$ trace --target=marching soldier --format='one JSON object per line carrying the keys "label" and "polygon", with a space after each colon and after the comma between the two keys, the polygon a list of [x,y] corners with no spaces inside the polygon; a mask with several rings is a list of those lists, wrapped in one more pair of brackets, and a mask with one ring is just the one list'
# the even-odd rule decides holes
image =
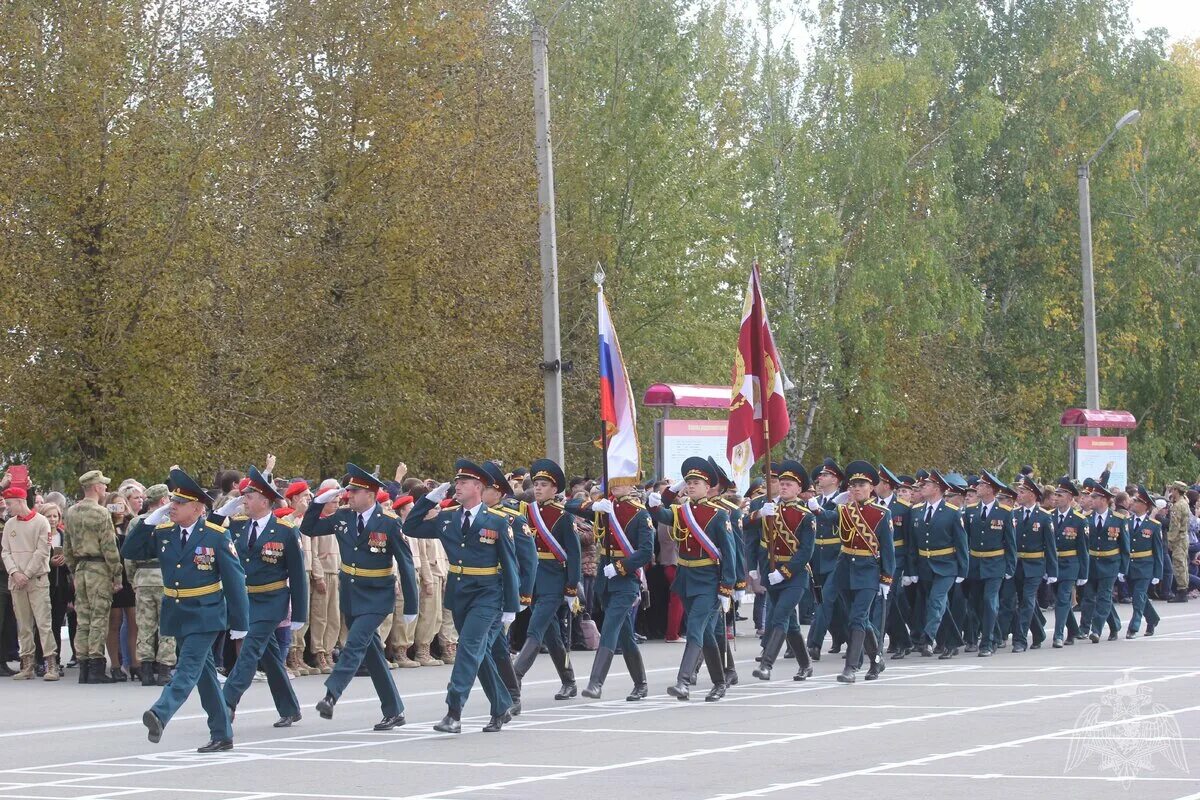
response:
{"label": "marching soldier", "polygon": [[734,542],[736,559],[734,592],[730,611],[714,619],[713,636],[720,651],[725,673],[725,682],[728,687],[739,683],[732,651],[729,646],[729,630],[736,627],[734,623],[741,602],[744,598],[748,573],[745,539],[742,527],[744,515],[739,504],[728,497],[727,493],[736,488],[736,484],[710,455],[707,460],[718,479],[718,485],[709,489],[709,498],[726,510],[730,520]]}
{"label": "marching soldier", "polygon": [[229,530],[245,572],[249,605],[249,632],[242,642],[236,662],[223,686],[223,694],[232,719],[241,698],[250,685],[260,664],[265,672],[272,698],[280,717],[273,725],[277,728],[289,727],[301,719],[299,704],[284,667],[284,658],[275,635],[275,628],[291,614],[290,626],[294,633],[304,626],[308,610],[308,579],[298,533],[293,522],[278,518],[272,512],[272,503],[284,500],[269,477],[250,465],[248,472],[248,484],[240,496],[242,514],[232,517]]}
{"label": "marching soldier", "polygon": [[766,639],[759,668],[753,671],[754,677],[769,682],[772,670],[786,639],[799,663],[799,669],[793,679],[797,681],[805,681],[813,672],[806,645],[800,631],[798,608],[806,593],[811,591],[808,565],[813,553],[816,527],[814,517],[799,500],[801,494],[811,486],[808,472],[802,464],[792,459],[772,466],[771,472],[777,481],[779,502],[765,501],[757,510],[762,534],[756,550],[756,575],[765,575],[771,604],[770,615],[765,619]]}
{"label": "marching soldier", "polygon": [[104,654],[113,593],[121,588],[121,565],[115,530],[110,512],[102,505],[110,480],[98,470],[92,470],[79,477],[84,499],[67,509],[64,520],[63,551],[67,566],[74,580],[77,628],[74,651],[79,664],[79,683],[111,683],[112,679],[106,674]]}
{"label": "marching soldier", "polygon": [[[1079,488],[1070,478],[1064,476],[1058,481],[1052,496],[1056,510],[1052,518],[1054,526],[1058,565],[1058,579],[1056,589],[1054,636],[1052,646],[1058,648],[1064,647],[1064,632],[1069,626],[1078,630],[1071,608],[1075,586],[1085,586],[1088,582],[1089,530],[1087,517],[1074,508],[1075,499],[1079,496]],[[1073,637],[1066,643],[1073,643]]]}
{"label": "marching soldier", "polygon": [[1133,517],[1129,520],[1130,550],[1130,559],[1127,578],[1131,583],[1132,601],[1132,613],[1125,639],[1134,639],[1138,634],[1143,615],[1147,622],[1145,636],[1152,636],[1160,619],[1148,596],[1149,587],[1160,582],[1164,573],[1162,553],[1164,546],[1161,523],[1153,518],[1151,511],[1154,507],[1153,500],[1145,486],[1138,486],[1132,502]]}
{"label": "marching soldier", "polygon": [[[759,563],[759,546],[763,536],[762,506],[769,502],[777,504],[779,493],[779,486],[776,474],[771,471],[766,480],[758,479],[752,481],[745,496],[750,500],[743,522],[743,530],[747,543],[747,562],[749,567],[755,574],[754,579],[758,581]],[[754,614],[756,629],[762,632],[760,644],[765,645],[765,620],[769,616],[770,594],[766,593],[756,597],[754,605]],[[811,606],[811,590],[801,602],[806,606]]]}
{"label": "marching soldier", "polygon": [[[160,610],[162,606],[163,591],[162,572],[157,557],[146,561],[126,561],[126,570],[135,591],[135,613],[138,632],[136,646],[138,658],[141,664],[141,681],[143,686],[165,686],[176,661],[174,638],[162,633],[160,629]],[[128,528],[131,532],[145,516],[169,502],[169,488],[164,484],[154,484],[146,490],[146,513],[136,518]]]}
{"label": "marching soldier", "polygon": [[985,469],[976,484],[977,502],[968,507],[964,521],[969,543],[969,557],[968,578],[964,585],[974,627],[967,632],[967,652],[971,652],[978,642],[978,657],[991,657],[998,645],[996,634],[1000,591],[1003,581],[1011,579],[1016,571],[1016,542],[1011,507],[998,499],[998,493],[1007,488],[1005,483]]}
{"label": "marching soldier", "polygon": [[[840,594],[836,591],[825,592],[825,583],[832,574],[840,554],[841,541],[837,534],[835,518],[817,514],[815,548],[812,563],[814,585],[821,590],[821,600],[809,629],[807,640],[811,660],[820,661],[822,644],[827,629],[833,631],[832,637],[836,643],[842,632],[845,611],[840,605]],[[826,456],[822,464],[814,471],[813,480],[820,494],[814,499],[823,510],[837,511],[836,497],[845,484],[845,474],[832,458]]]}
{"label": "marching soldier", "polygon": [[[949,592],[952,586],[963,581],[968,573],[968,556],[967,537],[962,518],[958,508],[944,501],[944,493],[950,489],[950,484],[938,470],[933,469],[919,487],[924,501],[911,507],[912,536],[909,542],[910,572],[913,576],[912,581],[919,584],[923,593],[925,613],[920,650],[922,656],[932,657],[934,643],[948,609]],[[941,659],[953,657],[954,651],[949,650],[942,654]]]}
{"label": "marching soldier", "polygon": [[1121,621],[1115,615],[1112,599],[1115,582],[1129,571],[1129,543],[1128,520],[1124,513],[1114,514],[1109,511],[1109,503],[1114,496],[1105,486],[1089,478],[1084,481],[1083,500],[1090,505],[1090,527],[1091,533],[1088,584],[1082,589],[1080,633],[1088,635],[1092,643],[1099,643],[1102,626],[1107,622],[1112,630],[1108,640],[1116,640]]}
{"label": "marching soldier", "polygon": [[334,706],[360,667],[365,666],[379,695],[383,719],[373,727],[376,731],[390,730],[405,723],[403,703],[389,671],[377,630],[395,607],[396,580],[393,565],[398,569],[407,621],[415,620],[418,608],[418,593],[411,552],[402,536],[398,516],[378,505],[376,496],[381,485],[378,477],[349,462],[346,486],[348,505],[323,516],[324,506],[339,496],[343,490],[337,487],[325,490],[312,501],[302,517],[300,532],[309,537],[332,536],[336,538],[341,556],[340,607],[349,628],[341,654],[326,682],[326,694],[316,707],[321,717],[331,720]]}
{"label": "marching soldier", "polygon": [[245,574],[236,551],[223,526],[223,516],[235,507],[236,499],[210,517],[212,501],[206,491],[183,470],[173,466],[170,472],[171,502],[149,513],[128,536],[123,546],[123,557],[139,562],[159,558],[164,584],[161,617],[162,634],[176,637],[177,661],[175,673],[154,705],[142,715],[150,743],[159,743],[164,729],[195,688],[208,717],[210,741],[196,750],[202,753],[232,750],[233,744],[231,721],[217,675],[212,645],[227,629],[232,640],[244,637],[249,629]]}
{"label": "marching soldier", "polygon": [[447,693],[447,714],[433,729],[446,733],[461,733],[461,713],[477,675],[491,702],[491,718],[483,732],[498,732],[510,719],[511,697],[500,678],[488,648],[497,618],[507,627],[515,618],[518,606],[519,570],[508,516],[491,512],[482,501],[483,487],[490,481],[486,470],[465,458],[455,462],[454,503],[440,507],[451,485],[445,482],[415,502],[404,523],[404,534],[411,538],[441,539],[448,556],[450,578],[446,586],[445,605],[451,612],[460,636]]}
{"label": "marching soldier", "polygon": [[[519,572],[519,598],[518,613],[531,604],[538,559],[536,544],[526,521],[527,508],[513,497],[512,483],[495,462],[487,461],[480,465],[489,479],[482,492],[482,499],[492,512],[507,517],[512,535]],[[506,627],[497,618],[489,634],[489,650],[492,662],[511,699],[509,713],[514,717],[521,713],[521,682],[513,666]],[[486,694],[491,682],[481,681]],[[498,704],[500,699],[488,698]]]}
{"label": "marching soldier", "polygon": [[525,641],[514,661],[514,667],[518,678],[523,679],[539,654],[541,645],[545,643],[562,685],[553,699],[562,700],[574,697],[577,693],[574,670],[558,626],[558,612],[564,601],[570,606],[577,602],[578,587],[582,574],[580,542],[570,518],[556,496],[566,490],[566,478],[560,466],[550,459],[538,459],[529,466],[534,500],[527,508],[528,522],[535,538],[538,559],[532,609]]}
{"label": "marching soldier", "polygon": [[702,658],[707,666],[713,685],[705,701],[717,701],[725,695],[725,677],[719,649],[705,639],[712,636],[713,615],[727,613],[731,607],[734,588],[736,557],[731,525],[725,509],[709,500],[709,488],[718,484],[719,478],[706,458],[689,457],[682,464],[686,500],[674,505],[665,505],[674,499],[674,490],[663,495],[663,504],[653,508],[652,517],[656,522],[671,526],[671,537],[679,545],[678,571],[670,590],[682,598],[687,616],[686,644],[675,683],[667,692],[681,701],[690,699],[690,682]]}
{"label": "marching soldier", "polygon": [[1043,580],[1051,584],[1057,582],[1058,562],[1052,521],[1049,514],[1038,505],[1043,496],[1042,488],[1029,474],[1021,474],[1016,487],[1019,507],[1013,513],[1018,561],[1014,578],[1015,595],[1018,603],[1017,618],[1013,632],[1012,652],[1019,653],[1028,650],[1028,637],[1036,608],[1038,588]]}
{"label": "marching soldier", "polygon": [[[913,612],[904,585],[904,572],[909,562],[908,544],[911,503],[900,494],[907,488],[903,479],[881,463],[878,467],[880,479],[875,488],[876,497],[890,512],[891,518],[893,546],[896,563],[893,585],[886,603],[888,610],[885,632],[889,639],[889,653],[894,651],[893,660],[903,659],[912,649],[912,640],[909,628]],[[879,607],[881,612],[884,604],[880,602]]]}
{"label": "marching soldier", "polygon": [[865,653],[871,665],[865,679],[873,681],[884,668],[879,638],[871,623],[871,609],[877,595],[885,602],[890,591],[896,567],[889,510],[871,496],[880,479],[878,471],[867,461],[850,462],[845,471],[849,496],[848,501],[832,510],[821,508],[815,498],[809,506],[819,518],[835,524],[841,544],[840,554],[827,586],[838,592],[849,611],[849,642],[844,668],[837,680],[844,683],[855,683],[857,669]]}
{"label": "marching soldier", "polygon": [[653,558],[655,536],[649,513],[633,495],[635,477],[608,477],[609,497],[593,501],[572,499],[566,503],[566,511],[592,521],[600,557],[594,594],[604,609],[600,640],[587,686],[582,693],[586,698],[599,699],[616,649],[620,647],[634,686],[626,701],[640,701],[648,696],[648,680],[640,649],[635,638],[630,611],[641,598],[641,571]]}

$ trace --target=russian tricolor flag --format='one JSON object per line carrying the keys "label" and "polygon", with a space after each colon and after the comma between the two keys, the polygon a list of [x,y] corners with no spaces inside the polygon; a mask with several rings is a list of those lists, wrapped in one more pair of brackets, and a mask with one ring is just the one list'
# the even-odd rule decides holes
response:
{"label": "russian tricolor flag", "polygon": [[636,429],[636,414],[632,390],[602,287],[598,294],[600,416],[607,434],[607,490],[615,485],[636,485],[640,478],[640,460]]}

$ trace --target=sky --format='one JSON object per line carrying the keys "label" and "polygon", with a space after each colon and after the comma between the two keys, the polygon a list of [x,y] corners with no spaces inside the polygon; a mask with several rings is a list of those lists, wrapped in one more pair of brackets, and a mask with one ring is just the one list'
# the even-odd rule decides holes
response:
{"label": "sky", "polygon": [[1162,27],[1167,29],[1172,40],[1200,38],[1200,0],[1130,0],[1131,15],[1137,32],[1143,32],[1149,28]]}

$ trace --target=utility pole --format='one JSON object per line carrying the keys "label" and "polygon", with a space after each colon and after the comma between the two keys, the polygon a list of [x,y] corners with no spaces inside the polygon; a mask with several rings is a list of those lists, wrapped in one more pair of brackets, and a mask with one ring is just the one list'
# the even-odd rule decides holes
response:
{"label": "utility pole", "polygon": [[541,365],[544,381],[544,400],[546,455],[561,465],[564,461],[562,374],[553,167],[551,140],[548,63],[548,27],[534,20],[532,28],[534,103],[538,181],[540,258],[542,282],[542,314],[543,360]]}

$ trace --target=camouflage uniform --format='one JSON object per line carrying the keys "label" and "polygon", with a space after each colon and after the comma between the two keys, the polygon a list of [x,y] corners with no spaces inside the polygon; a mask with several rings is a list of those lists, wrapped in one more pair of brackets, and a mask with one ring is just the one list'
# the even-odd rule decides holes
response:
{"label": "camouflage uniform", "polygon": [[[155,662],[168,666],[174,666],[176,662],[175,637],[160,635],[160,614],[163,595],[163,581],[159,561],[155,559],[146,561],[126,560],[126,571],[136,595],[135,614],[138,631],[136,648],[138,660],[142,662]],[[132,531],[146,515],[141,515],[133,520],[128,530]]]}
{"label": "camouflage uniform", "polygon": [[77,659],[99,659],[104,657],[113,592],[113,582],[121,575],[121,562],[114,528],[110,512],[91,499],[85,499],[68,509],[64,520],[63,551],[67,566],[74,577],[76,598],[75,603],[78,624],[74,649]]}

